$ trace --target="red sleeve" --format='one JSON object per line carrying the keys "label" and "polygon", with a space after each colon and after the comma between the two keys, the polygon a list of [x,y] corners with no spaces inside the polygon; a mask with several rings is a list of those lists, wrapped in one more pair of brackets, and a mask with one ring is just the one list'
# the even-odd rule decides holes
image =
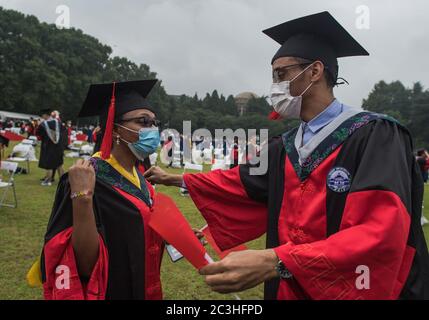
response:
{"label": "red sleeve", "polygon": [[45,273],[46,279],[43,285],[45,300],[104,300],[106,292],[108,276],[108,253],[101,235],[100,240],[99,257],[93,270],[90,278],[87,283],[82,282],[78,274],[73,248],[71,243],[72,227],[71,227],[59,233],[45,244],[44,249]]}
{"label": "red sleeve", "polygon": [[267,206],[259,202],[253,200],[248,196],[240,178],[239,167],[227,171],[217,170],[208,173],[194,174],[184,174],[184,181],[191,197],[197,207],[209,225],[212,235],[218,246],[223,250],[229,249],[249,241],[256,239],[266,232],[267,216]]}
{"label": "red sleeve", "polygon": [[[349,194],[347,199],[340,230],[325,240],[307,244],[295,245],[290,243],[274,248],[277,254],[306,293],[313,299],[397,299],[408,275],[414,255],[414,249],[407,246],[407,242],[410,225],[410,217],[400,198],[394,192],[379,190],[368,190]],[[361,273],[356,270],[360,266],[368,266],[369,288],[359,290],[356,282],[360,282],[359,277]]]}

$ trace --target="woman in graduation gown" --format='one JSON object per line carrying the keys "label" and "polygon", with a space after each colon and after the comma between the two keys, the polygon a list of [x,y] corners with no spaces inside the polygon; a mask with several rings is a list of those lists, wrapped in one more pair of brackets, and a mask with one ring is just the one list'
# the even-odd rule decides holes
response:
{"label": "woman in graduation gown", "polygon": [[148,227],[147,222],[155,205],[153,187],[143,178],[144,167],[139,163],[157,150],[159,139],[158,122],[155,118],[155,113],[145,98],[156,83],[156,79],[108,84],[91,85],[85,102],[79,116],[83,117],[100,115],[104,126],[104,136],[100,151],[87,161],[80,160],[61,178],[47,229],[41,263],[42,276],[45,299],[163,299],[160,280],[160,267],[163,249],[163,241],[157,233]]}

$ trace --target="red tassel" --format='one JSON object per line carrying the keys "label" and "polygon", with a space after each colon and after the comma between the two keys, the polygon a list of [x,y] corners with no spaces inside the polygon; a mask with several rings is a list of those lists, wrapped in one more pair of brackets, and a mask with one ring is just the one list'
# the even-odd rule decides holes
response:
{"label": "red tassel", "polygon": [[275,111],[273,111],[269,114],[268,119],[272,120],[276,120],[281,119],[281,115]]}
{"label": "red tassel", "polygon": [[102,159],[104,160],[109,158],[110,156],[113,137],[112,139],[113,132],[115,113],[115,82],[113,82],[112,96],[109,108],[107,120],[102,143],[100,150]]}

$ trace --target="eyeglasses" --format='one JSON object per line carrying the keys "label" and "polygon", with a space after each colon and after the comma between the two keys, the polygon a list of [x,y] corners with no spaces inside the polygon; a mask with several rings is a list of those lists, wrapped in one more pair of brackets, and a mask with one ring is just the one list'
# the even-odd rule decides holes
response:
{"label": "eyeglasses", "polygon": [[161,126],[161,122],[158,120],[154,118],[151,118],[147,116],[141,116],[143,117],[139,117],[127,119],[121,119],[120,122],[122,123],[126,122],[130,122],[132,121],[144,127],[153,127],[151,126],[159,127]]}
{"label": "eyeglasses", "polygon": [[272,74],[273,81],[274,83],[278,83],[284,81],[286,81],[286,76],[287,78],[288,73],[287,71],[293,68],[300,66],[300,67],[307,66],[312,64],[312,62],[307,62],[309,63],[302,63],[286,66],[275,69]]}

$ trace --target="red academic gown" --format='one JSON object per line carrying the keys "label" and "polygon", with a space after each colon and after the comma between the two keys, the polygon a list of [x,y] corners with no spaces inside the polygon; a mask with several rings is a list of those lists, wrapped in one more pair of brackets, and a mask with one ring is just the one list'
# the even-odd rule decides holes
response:
{"label": "red academic gown", "polygon": [[[367,112],[362,112],[347,119],[328,136],[305,160],[300,162],[294,143],[297,129],[290,130],[280,138],[273,139],[269,146],[269,170],[264,176],[253,176],[249,174],[250,165],[242,165],[228,171],[217,171],[201,174],[185,174],[184,181],[194,202],[207,221],[215,241],[221,249],[227,249],[257,238],[267,232],[267,247],[272,248],[294,276],[287,280],[272,279],[265,284],[265,299],[429,299],[429,262],[428,251],[420,223],[423,184],[413,154],[412,143],[408,131],[391,118]],[[368,270],[369,282],[363,282],[362,270]],[[363,283],[369,283],[369,288],[362,287]]]}

